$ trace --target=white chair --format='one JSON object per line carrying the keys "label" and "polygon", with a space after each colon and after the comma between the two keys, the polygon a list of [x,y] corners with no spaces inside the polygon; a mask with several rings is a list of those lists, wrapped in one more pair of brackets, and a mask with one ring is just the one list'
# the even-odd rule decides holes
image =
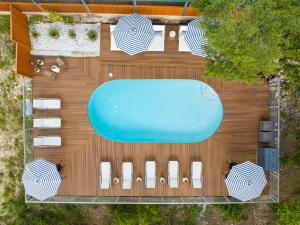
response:
{"label": "white chair", "polygon": [[133,166],[132,162],[123,162],[122,165],[122,189],[131,189],[132,185],[133,168]]}
{"label": "white chair", "polygon": [[109,162],[101,162],[100,165],[100,189],[109,189],[111,185],[111,163]]}
{"label": "white chair", "polygon": [[178,51],[181,52],[191,52],[191,51],[185,39],[186,32],[187,30],[187,26],[180,26],[179,33],[179,42]]}
{"label": "white chair", "polygon": [[179,184],[179,162],[177,161],[169,161],[168,164],[168,183],[171,189],[172,188],[178,188]]}
{"label": "white chair", "polygon": [[34,147],[60,147],[61,145],[61,137],[59,136],[36,136],[38,137],[34,137],[33,144],[34,142]]}
{"label": "white chair", "polygon": [[154,161],[146,161],[145,166],[145,180],[146,188],[155,188],[156,184],[156,162]]}
{"label": "white chair", "polygon": [[33,127],[36,128],[61,128],[61,119],[59,118],[36,118],[38,119],[33,119]]}
{"label": "white chair", "polygon": [[201,189],[202,187],[202,162],[200,161],[193,161],[191,167],[191,179],[192,187],[197,189]]}
{"label": "white chair", "polygon": [[33,102],[33,108],[38,109],[43,109],[48,110],[46,109],[52,110],[56,110],[61,108],[61,100],[59,99],[44,99],[40,98],[38,99],[34,99]]}
{"label": "white chair", "polygon": [[[149,46],[150,47],[146,50],[149,51],[164,51],[165,32],[165,25],[153,25],[153,28],[155,32],[155,35],[153,40]],[[110,25],[111,47],[111,51],[121,51],[121,49],[117,47],[114,37],[112,32],[113,32],[116,26],[117,25]]]}

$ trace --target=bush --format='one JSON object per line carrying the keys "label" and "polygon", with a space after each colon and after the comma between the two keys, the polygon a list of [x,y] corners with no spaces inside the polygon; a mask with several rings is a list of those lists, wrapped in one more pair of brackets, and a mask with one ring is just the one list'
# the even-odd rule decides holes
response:
{"label": "bush", "polygon": [[60,36],[59,30],[56,28],[52,28],[48,30],[48,33],[50,37],[54,39],[58,39]]}
{"label": "bush", "polygon": [[61,22],[68,24],[72,24],[74,21],[73,17],[72,16],[62,15],[54,12],[50,12],[48,16],[52,21]]}
{"label": "bush", "polygon": [[282,203],[280,203],[277,210],[278,224],[283,225],[300,225],[300,202],[299,200],[291,199],[286,202]]}
{"label": "bush", "polygon": [[31,31],[31,35],[33,39],[38,39],[40,35],[40,33],[34,29]]}
{"label": "bush", "polygon": [[76,38],[76,34],[74,30],[73,29],[69,29],[68,31],[68,35],[71,39],[75,39]]}
{"label": "bush", "polygon": [[219,208],[224,220],[226,221],[237,222],[241,221],[243,218],[242,208],[241,205],[237,204],[228,204],[224,205],[219,205],[215,207]]}
{"label": "bush", "polygon": [[43,22],[49,22],[49,20],[47,16],[39,15],[31,15],[29,18],[29,23],[32,24]]}
{"label": "bush", "polygon": [[6,15],[0,15],[0,33],[9,33],[10,29],[10,16]]}
{"label": "bush", "polygon": [[96,41],[98,35],[96,31],[95,30],[91,30],[89,31],[88,31],[87,35],[89,40],[92,41]]}
{"label": "bush", "polygon": [[15,56],[15,45],[10,40],[9,34],[7,33],[1,33],[0,31],[0,69],[7,68],[8,68],[13,64]]}
{"label": "bush", "polygon": [[159,210],[159,207],[154,205],[110,205],[109,208],[113,217],[114,222],[118,225],[149,225],[160,224],[162,217],[161,219],[161,214]]}

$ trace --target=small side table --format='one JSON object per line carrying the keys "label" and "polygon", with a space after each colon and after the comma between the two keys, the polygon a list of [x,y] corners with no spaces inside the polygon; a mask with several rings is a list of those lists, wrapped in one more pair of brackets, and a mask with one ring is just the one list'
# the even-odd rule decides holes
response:
{"label": "small side table", "polygon": [[119,182],[119,178],[118,177],[114,177],[113,182],[114,184],[118,184]]}
{"label": "small side table", "polygon": [[159,180],[161,184],[162,182],[162,184],[166,182],[165,178],[164,177],[160,177],[160,179]]}
{"label": "small side table", "polygon": [[51,67],[51,71],[57,73],[59,73],[61,71],[59,67],[56,65],[52,65]]}
{"label": "small side table", "polygon": [[175,39],[176,35],[176,32],[172,30],[172,31],[169,32],[169,37],[171,40]]}
{"label": "small side table", "polygon": [[188,183],[189,181],[188,177],[183,177],[182,181],[184,182],[182,183]]}

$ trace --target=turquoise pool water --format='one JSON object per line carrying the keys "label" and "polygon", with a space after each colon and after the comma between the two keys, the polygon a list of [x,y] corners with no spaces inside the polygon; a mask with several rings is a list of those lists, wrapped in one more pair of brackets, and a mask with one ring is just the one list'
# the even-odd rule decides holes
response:
{"label": "turquoise pool water", "polygon": [[90,122],[96,133],[109,140],[121,142],[171,143],[191,143],[203,141],[213,135],[219,127],[222,121],[223,115],[223,108],[222,103],[217,93],[208,84],[195,80],[113,80],[103,84],[96,89],[91,96],[88,103],[88,114]]}

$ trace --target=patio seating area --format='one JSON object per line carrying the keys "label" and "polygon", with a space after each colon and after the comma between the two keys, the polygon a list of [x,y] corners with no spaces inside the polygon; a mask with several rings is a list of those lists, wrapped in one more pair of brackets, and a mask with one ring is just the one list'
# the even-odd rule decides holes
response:
{"label": "patio seating area", "polygon": [[[92,58],[63,58],[68,67],[59,73],[55,79],[49,79],[41,73],[34,73],[33,88],[33,99],[42,99],[33,103],[33,118],[61,118],[61,128],[57,129],[33,128],[33,137],[43,137],[43,146],[35,146],[34,151],[34,158],[43,158],[53,163],[63,163],[64,167],[62,182],[58,192],[58,196],[206,196],[228,196],[224,175],[227,171],[227,161],[243,162],[248,161],[256,162],[256,148],[261,145],[259,141],[260,120],[269,120],[269,91],[266,85],[247,85],[203,77],[204,59],[189,52],[178,52],[179,37],[171,38],[167,35],[173,30],[178,35],[180,29],[178,25],[165,25],[165,33],[164,52],[147,51],[138,55],[130,56],[121,51],[111,51],[110,27],[107,23],[101,27],[101,56]],[[87,102],[94,89],[104,82],[116,79],[192,79],[201,80],[212,86],[219,94],[222,100],[224,109],[224,118],[221,126],[217,132],[206,141],[192,144],[163,144],[121,143],[109,141],[96,134],[90,125],[87,114]],[[62,137],[59,147],[44,146],[49,137]],[[45,68],[55,63],[56,57],[44,57]],[[50,110],[38,109],[34,106],[46,108],[50,105],[58,107],[58,102],[52,101],[59,101],[59,110]],[[46,104],[43,100],[52,99],[51,104]],[[167,170],[174,165],[178,170]],[[145,162],[155,162],[155,167],[151,164]],[[264,191],[268,191],[268,184]]]}

